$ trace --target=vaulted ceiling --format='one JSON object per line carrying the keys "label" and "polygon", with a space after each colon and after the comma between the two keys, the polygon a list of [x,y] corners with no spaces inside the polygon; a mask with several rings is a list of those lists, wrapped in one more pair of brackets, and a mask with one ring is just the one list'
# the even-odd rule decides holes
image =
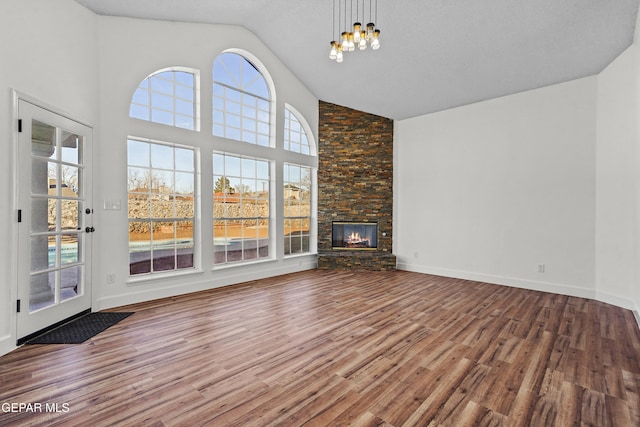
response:
{"label": "vaulted ceiling", "polygon": [[[346,54],[342,64],[328,59],[329,43],[334,37],[332,12],[334,0],[75,0],[98,14],[161,20],[239,25],[255,33],[319,99],[394,119],[402,119],[597,74],[632,44],[639,0],[377,0],[377,25],[381,30],[381,49]],[[363,8],[363,0],[347,0],[348,7]],[[367,11],[370,0],[365,0]]]}

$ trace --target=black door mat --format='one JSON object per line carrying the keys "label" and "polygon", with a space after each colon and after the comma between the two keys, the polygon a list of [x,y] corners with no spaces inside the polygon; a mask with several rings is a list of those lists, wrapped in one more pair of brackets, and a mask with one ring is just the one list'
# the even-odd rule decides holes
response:
{"label": "black door mat", "polygon": [[132,312],[94,312],[80,317],[34,338],[24,343],[26,344],[78,344],[82,343],[133,314]]}

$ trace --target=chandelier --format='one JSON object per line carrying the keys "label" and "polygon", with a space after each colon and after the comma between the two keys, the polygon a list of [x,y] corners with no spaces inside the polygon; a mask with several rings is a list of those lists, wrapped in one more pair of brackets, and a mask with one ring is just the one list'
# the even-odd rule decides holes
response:
{"label": "chandelier", "polygon": [[[333,0],[333,4],[332,17],[333,21],[332,36],[339,35],[338,40],[335,39],[330,42],[330,51],[329,58],[339,63],[343,62],[345,52],[352,52],[356,50],[356,46],[360,50],[366,50],[369,44],[374,51],[380,48],[380,30],[376,28],[374,21],[377,21],[377,0],[368,0],[368,11],[366,5],[366,0],[355,0],[355,16],[354,13],[354,0]],[[369,20],[366,26],[361,25],[360,17],[363,23],[368,12]],[[336,33],[336,27],[344,29],[340,33]],[[348,26],[347,22],[354,22],[351,28]],[[373,6],[371,2],[375,2]]]}

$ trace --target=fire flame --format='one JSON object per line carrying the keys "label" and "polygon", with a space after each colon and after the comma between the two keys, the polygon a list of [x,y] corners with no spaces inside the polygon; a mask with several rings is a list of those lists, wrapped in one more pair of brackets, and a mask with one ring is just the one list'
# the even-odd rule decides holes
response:
{"label": "fire flame", "polygon": [[357,243],[362,242],[362,239],[359,233],[352,232],[348,237],[347,242],[350,243]]}

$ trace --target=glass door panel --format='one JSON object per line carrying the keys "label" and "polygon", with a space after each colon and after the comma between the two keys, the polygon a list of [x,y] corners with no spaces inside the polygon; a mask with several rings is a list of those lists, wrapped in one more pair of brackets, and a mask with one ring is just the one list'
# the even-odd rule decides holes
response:
{"label": "glass door panel", "polygon": [[[90,192],[84,188],[90,182],[88,149],[91,136],[91,129],[76,122],[21,100],[19,104],[19,113],[23,123],[23,132],[19,134],[19,199],[23,220],[20,225],[19,250],[19,290],[21,309],[18,315],[18,338],[23,337],[91,307],[90,288],[86,286],[89,271],[90,247],[86,243],[91,225]],[[28,282],[28,287],[20,284]]]}

